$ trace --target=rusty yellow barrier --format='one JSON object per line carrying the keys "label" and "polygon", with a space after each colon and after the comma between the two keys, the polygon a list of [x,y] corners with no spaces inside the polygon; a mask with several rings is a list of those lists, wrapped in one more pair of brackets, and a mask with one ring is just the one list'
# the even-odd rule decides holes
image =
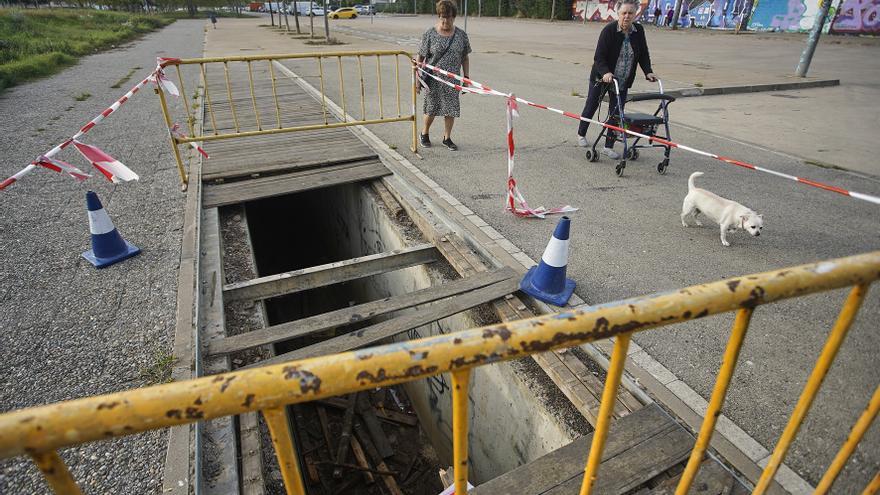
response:
{"label": "rusty yellow barrier", "polygon": [[[598,473],[598,467],[626,355],[626,350],[632,333],[725,312],[737,311],[734,328],[708,411],[719,411],[753,310],[759,306],[789,298],[852,286],[851,292],[810,377],[801,398],[755,492],[759,494],[775,474],[870,285],[880,277],[880,251],[855,256],[735,278],[652,295],[417,340],[223,374],[21,410],[0,415],[0,458],[29,454],[58,493],[78,493],[78,489],[55,451],[72,445],[252,411],[264,411],[288,493],[302,493],[303,487],[283,406],[415,380],[450,371],[453,377],[453,426],[456,493],[466,493],[467,472],[467,391],[472,368],[612,337],[616,339],[581,493],[589,493]],[[707,414],[678,491],[686,494],[714,430],[715,414]],[[862,435],[877,413],[878,399],[876,391],[867,411],[853,428],[856,436]],[[848,440],[829,469],[828,487],[856,445]],[[866,489],[866,494],[876,490],[876,478]]]}
{"label": "rusty yellow barrier", "polygon": [[[400,72],[401,58],[412,74],[412,55],[403,50],[381,50],[377,51],[349,51],[185,59],[170,59],[164,63],[166,68],[175,67],[186,117],[189,134],[168,133],[182,183],[185,187],[189,179],[178,146],[228,139],[333,128],[397,122],[412,122],[411,151],[417,151],[417,131],[415,77],[410,78],[409,114],[403,111]],[[275,65],[284,60],[304,60],[315,60],[318,72],[322,123],[317,124],[285,126],[282,121],[285,108],[279,101],[278,88]],[[360,84],[360,119],[348,119],[343,66],[343,60],[356,60]],[[336,59],[338,81],[343,113],[342,122],[331,122],[328,116],[327,97],[325,90],[328,75],[324,72],[324,61]],[[228,105],[232,120],[232,128],[228,129],[218,125],[215,108],[218,104],[217,97],[210,90],[209,67],[221,64],[225,99],[222,103]],[[197,66],[201,84],[204,116],[202,126],[194,125],[199,118],[195,115],[187,92],[181,67]],[[266,64],[268,70],[266,79],[270,84],[275,118],[265,122],[258,109],[258,97],[271,95],[257,95],[254,66]],[[376,90],[378,97],[378,115],[369,119],[366,110],[367,85],[364,78],[363,57],[375,57],[376,69]],[[396,114],[386,116],[383,92],[382,59],[393,59],[396,102]],[[249,105],[236,104],[235,89],[236,75],[230,73],[230,64],[244,64],[247,72],[246,94]],[[166,125],[171,129],[175,124],[165,91],[159,85],[156,90]],[[253,126],[245,126],[244,119],[253,119]]]}

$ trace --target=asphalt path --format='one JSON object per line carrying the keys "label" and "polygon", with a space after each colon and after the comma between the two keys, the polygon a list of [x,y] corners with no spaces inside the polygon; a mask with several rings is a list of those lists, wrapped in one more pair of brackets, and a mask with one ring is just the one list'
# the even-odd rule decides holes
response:
{"label": "asphalt path", "polygon": [[[515,125],[517,182],[531,206],[574,205],[568,275],[577,282],[577,294],[592,304],[878,249],[878,206],[674,149],[666,176],[656,174],[659,152],[645,151],[618,179],[608,158],[589,164],[575,142],[576,121],[523,105]],[[756,311],[723,412],[770,450],[782,431],[847,292],[837,291],[762,307]],[[503,210],[507,169],[504,99],[470,94],[462,97],[462,118],[456,121],[453,137],[461,150],[453,153],[440,146],[442,122],[436,122],[430,134],[435,145],[416,156],[409,151],[409,126],[402,124],[375,126],[369,128],[534,259],[539,259],[555,225],[555,220],[520,219]],[[812,484],[816,484],[877,386],[878,321],[880,297],[876,288],[870,294],[785,462]],[[731,137],[730,126],[750,127],[749,118],[729,122],[695,109],[715,106],[725,113],[731,96],[683,98],[670,105],[674,141],[783,172],[875,195],[880,194],[880,181],[875,176],[816,166],[774,145],[791,137],[794,115],[778,112],[768,103],[750,109],[769,129],[752,129],[746,140]],[[471,76],[495,88],[542,104],[580,113],[586,66],[573,67],[571,62],[540,52],[541,40],[516,35],[520,30],[517,24],[491,31],[492,20],[479,24],[471,18]],[[709,398],[733,319],[732,313],[639,334],[633,340],[705,398]],[[763,235],[754,239],[741,232],[729,236],[731,247],[722,247],[717,226],[683,229],[679,217],[690,173],[704,171],[698,185],[747,205],[765,216]],[[334,35],[350,45],[335,50],[402,48],[415,51],[414,41],[434,20],[423,16],[371,29],[366,21],[335,25]],[[835,485],[835,491],[846,494],[863,488],[880,466],[880,428],[874,427],[866,436]],[[317,68],[292,61],[286,64],[317,87]],[[825,123],[803,119],[795,122],[820,141]],[[815,105],[825,90],[797,91],[803,106]],[[833,163],[850,153],[870,153],[868,142],[865,149],[829,151],[826,163]],[[386,80],[384,96],[387,113],[395,97]],[[367,115],[376,115],[377,105],[368,88]],[[509,32],[506,50],[497,50],[498,38]],[[325,84],[331,96],[338,91],[332,77]],[[771,96],[780,92],[760,95],[761,101],[790,100]],[[313,51],[293,42],[290,51]],[[357,80],[350,76],[345,87],[356,88]],[[557,26],[544,23],[548,38]],[[278,43],[272,51],[286,50],[288,45]],[[693,119],[677,118],[677,114],[701,116]],[[715,43],[737,42],[729,36]],[[701,44],[712,42],[701,32]],[[765,63],[774,63],[765,52]]]}
{"label": "asphalt path", "polygon": [[[184,199],[157,98],[149,85],[81,140],[100,147],[140,175],[140,181],[113,186],[71,148],[56,156],[94,175],[81,184],[66,176],[40,168],[0,193],[0,403],[0,412],[144,386],[152,372],[167,367],[173,336]],[[181,21],[112,50],[82,59],[78,64],[54,76],[7,90],[0,97],[0,176],[7,177],[70,136],[154,69],[157,56],[200,56],[202,49],[205,21]],[[167,444],[164,430],[62,450],[61,455],[86,493],[160,493]],[[122,236],[142,249],[141,255],[99,271],[79,255],[90,247],[85,190],[95,190]],[[0,493],[29,494],[50,492],[38,471],[27,457],[0,461]],[[196,89],[191,80],[186,89]]]}

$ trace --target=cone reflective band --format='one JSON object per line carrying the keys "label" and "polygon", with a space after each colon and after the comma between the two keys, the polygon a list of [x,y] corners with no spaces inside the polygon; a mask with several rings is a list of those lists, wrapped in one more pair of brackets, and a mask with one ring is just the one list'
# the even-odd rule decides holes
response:
{"label": "cone reflective band", "polygon": [[140,249],[124,240],[116,229],[96,194],[90,190],[86,194],[92,249],[83,253],[82,256],[97,268],[103,268],[136,255],[140,253]]}
{"label": "cone reflective band", "polygon": [[570,225],[570,217],[564,216],[560,220],[551,239],[546,248],[538,265],[529,269],[520,284],[521,290],[533,297],[544,302],[558,306],[566,305],[574,290],[576,285],[574,281],[566,278]]}

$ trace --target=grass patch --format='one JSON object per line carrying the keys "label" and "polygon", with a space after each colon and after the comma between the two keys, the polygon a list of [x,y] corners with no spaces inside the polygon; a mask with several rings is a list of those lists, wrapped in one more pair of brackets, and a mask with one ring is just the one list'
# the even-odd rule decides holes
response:
{"label": "grass patch", "polygon": [[77,101],[84,101],[92,96],[90,93],[81,93],[73,97]]}
{"label": "grass patch", "polygon": [[132,68],[125,76],[118,80],[115,84],[110,87],[112,88],[119,88],[124,84],[130,80],[132,76],[137,70],[142,69],[139,67],[135,67],[137,68]]}
{"label": "grass patch", "polygon": [[576,97],[582,97],[584,96],[577,91],[573,89],[571,91],[571,96]]}
{"label": "grass patch", "polygon": [[340,41],[335,38],[331,38],[328,40],[324,40],[324,39],[307,41],[303,44],[312,45],[343,45],[348,44]]}
{"label": "grass patch", "polygon": [[140,370],[139,375],[146,385],[154,385],[172,382],[172,367],[174,363],[174,359],[172,355],[164,352],[157,352],[154,358],[154,362],[148,366]]}
{"label": "grass patch", "polygon": [[149,32],[170,24],[174,19],[152,15],[137,15],[119,12],[65,9],[0,9],[0,91],[23,82],[53,74],[75,63],[79,57],[111,48]]}
{"label": "grass patch", "polygon": [[699,82],[695,82],[694,85],[696,87],[703,87],[703,83]]}

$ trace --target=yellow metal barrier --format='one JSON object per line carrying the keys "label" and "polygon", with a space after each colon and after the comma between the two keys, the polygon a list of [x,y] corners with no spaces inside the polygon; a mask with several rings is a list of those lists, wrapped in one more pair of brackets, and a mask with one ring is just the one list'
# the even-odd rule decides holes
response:
{"label": "yellow metal barrier", "polygon": [[[686,494],[708,445],[721,406],[753,311],[760,305],[819,292],[853,286],[784,433],[754,493],[762,493],[773,478],[865,296],[869,285],[880,277],[880,251],[689,287],[684,289],[417,340],[223,374],[21,410],[0,415],[0,458],[29,454],[57,493],[78,493],[78,489],[55,450],[82,443],[258,410],[265,414],[288,493],[303,493],[302,481],[284,406],[410,381],[446,372],[452,372],[454,461],[456,493],[466,493],[467,469],[467,393],[472,368],[612,337],[616,339],[581,493],[589,493],[597,475],[614,403],[632,333],[725,312],[737,311],[733,330],[705,420],[678,491]],[[827,490],[877,413],[880,401],[876,390],[865,414],[856,422],[852,433],[819,485]],[[867,485],[864,493],[876,493],[880,476]]]}
{"label": "yellow metal barrier", "polygon": [[[182,184],[187,185],[188,177],[178,146],[227,139],[331,128],[398,122],[412,122],[412,151],[417,151],[417,134],[415,76],[410,78],[410,113],[404,113],[401,99],[400,58],[413,72],[412,57],[408,52],[399,50],[378,51],[323,52],[277,55],[206,58],[169,60],[165,68],[175,66],[190,134],[185,137],[170,133],[170,139]],[[279,101],[278,82],[274,66],[282,60],[315,60],[318,71],[322,124],[284,126],[282,122],[285,106]],[[206,117],[201,128],[194,125],[196,119],[186,92],[182,68],[189,65],[198,66]],[[338,87],[344,115],[342,122],[331,122],[328,116],[326,86],[327,81],[323,61],[336,59],[338,71]],[[350,121],[347,117],[347,100],[345,90],[344,60],[356,61],[360,84],[360,119]],[[376,118],[368,118],[366,110],[367,86],[364,76],[363,60],[365,56],[376,57],[376,88],[378,107]],[[383,59],[393,59],[396,103],[396,115],[386,116],[383,88]],[[225,103],[212,98],[210,68],[222,63],[223,86],[226,96]],[[244,64],[247,72],[247,101],[236,97],[236,68],[229,65]],[[274,126],[263,120],[257,103],[260,98],[271,98],[274,109]],[[166,95],[160,86],[156,89],[166,124],[170,130],[174,123]],[[232,129],[218,127],[216,111],[218,104],[228,106],[232,121]],[[265,81],[256,76],[253,69],[266,63]],[[271,94],[259,94],[259,82],[266,82],[271,86]],[[205,132],[209,123],[211,130]]]}

